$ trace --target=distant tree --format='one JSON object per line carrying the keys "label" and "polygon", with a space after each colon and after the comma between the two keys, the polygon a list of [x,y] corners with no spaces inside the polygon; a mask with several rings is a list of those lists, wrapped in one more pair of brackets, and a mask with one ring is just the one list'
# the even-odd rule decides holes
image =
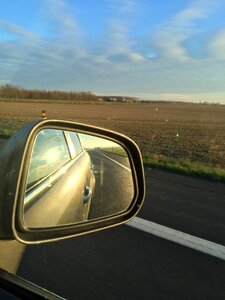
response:
{"label": "distant tree", "polygon": [[30,100],[31,99],[58,100],[62,100],[81,101],[79,102],[86,101],[92,101],[96,102],[99,101],[97,96],[90,92],[89,91],[85,92],[79,92],[54,90],[52,91],[48,90],[32,89],[34,90],[29,89],[25,89],[19,86],[14,86],[10,84],[5,84],[7,85],[0,86],[0,97],[6,99],[26,99]]}

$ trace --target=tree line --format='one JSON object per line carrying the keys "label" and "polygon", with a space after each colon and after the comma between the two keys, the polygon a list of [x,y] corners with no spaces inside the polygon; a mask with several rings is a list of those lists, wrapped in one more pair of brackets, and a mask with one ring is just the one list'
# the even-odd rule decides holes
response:
{"label": "tree line", "polygon": [[27,89],[9,84],[5,84],[7,85],[0,86],[0,98],[7,99],[14,99],[41,100],[39,99],[46,100],[68,100],[80,102],[91,101],[98,101],[98,97],[92,93],[88,91],[81,92],[67,91],[54,90],[34,89]]}

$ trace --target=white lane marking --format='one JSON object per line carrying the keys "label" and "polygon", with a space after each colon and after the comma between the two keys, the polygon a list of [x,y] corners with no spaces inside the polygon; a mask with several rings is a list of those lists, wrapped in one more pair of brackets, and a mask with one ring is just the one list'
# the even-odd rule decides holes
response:
{"label": "white lane marking", "polygon": [[181,232],[165,226],[157,224],[153,222],[136,217],[130,221],[125,224],[138,229],[150,233],[159,237],[164,238],[168,240],[196,250],[216,257],[225,260],[225,247],[219,244],[193,236],[189,234]]}
{"label": "white lane marking", "polygon": [[100,164],[100,185],[102,188],[104,181],[104,174],[103,176],[104,172],[103,167],[104,169],[103,165],[103,161],[101,159]]}
{"label": "white lane marking", "polygon": [[97,153],[100,154],[110,160],[117,164],[128,171],[131,172],[131,169],[127,167],[113,159],[104,154],[100,152]]}

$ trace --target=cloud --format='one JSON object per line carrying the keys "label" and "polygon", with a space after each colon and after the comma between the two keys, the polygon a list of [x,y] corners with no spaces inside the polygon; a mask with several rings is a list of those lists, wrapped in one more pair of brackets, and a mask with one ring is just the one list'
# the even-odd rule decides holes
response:
{"label": "cloud", "polygon": [[76,37],[78,37],[80,32],[80,29],[76,21],[75,22],[73,7],[72,7],[64,0],[46,0],[46,5],[47,9],[46,12],[48,19],[50,18],[55,24],[55,31],[58,35],[58,37],[61,33],[63,37],[68,35]]}
{"label": "cloud", "polygon": [[130,15],[136,14],[139,9],[140,6],[139,1],[131,0],[109,0],[109,3],[112,11],[113,10],[118,15],[127,15],[132,16]]}
{"label": "cloud", "polygon": [[224,29],[219,31],[212,39],[209,45],[209,51],[213,58],[214,57],[216,59],[220,59],[225,60],[225,27]]}
{"label": "cloud", "polygon": [[176,24],[180,24],[184,26],[188,26],[192,25],[195,20],[199,19],[206,18],[214,11],[215,5],[216,7],[218,1],[214,1],[213,5],[212,1],[206,0],[196,0],[194,1],[192,0],[190,4],[176,15],[172,21]]}
{"label": "cloud", "polygon": [[109,29],[106,35],[110,38],[108,40],[106,52],[110,54],[111,53],[125,53],[129,52],[129,49],[131,45],[131,42],[128,36],[128,29],[126,25],[122,21],[113,19],[110,23],[109,25]]}
{"label": "cloud", "polygon": [[166,57],[170,59],[174,59],[178,61],[184,61],[190,59],[191,57],[187,47],[185,46],[185,42],[196,35],[199,31],[196,26],[196,22],[202,19],[207,18],[213,13],[215,8],[218,4],[218,0],[213,2],[208,0],[196,0],[190,2],[187,6],[172,17],[166,22],[162,25],[160,25],[153,39],[152,43],[158,51],[160,56]]}
{"label": "cloud", "polygon": [[129,62],[137,63],[142,62],[146,60],[146,57],[141,53],[134,49],[135,47],[135,41],[130,37],[129,32],[129,28],[123,21],[119,20],[112,20],[109,25],[109,29],[107,33],[107,37],[105,40],[104,47],[102,51],[109,61],[120,61],[120,63],[124,63]]}
{"label": "cloud", "polygon": [[138,64],[145,61],[149,58],[146,56],[136,48],[136,42],[135,38],[131,34],[133,26],[135,26],[137,16],[140,11],[140,5],[139,1],[135,0],[109,0],[110,6],[113,12],[113,16],[108,20],[108,26],[104,35],[104,45],[101,49],[102,54],[108,62],[118,62],[124,64],[129,63],[133,63]]}
{"label": "cloud", "polygon": [[132,52],[130,53],[129,54],[129,58],[132,62],[137,63],[141,63],[146,61],[146,57],[140,54],[141,53]]}
{"label": "cloud", "polygon": [[[11,34],[17,39],[9,39],[0,41],[0,63],[2,72],[2,76],[1,80],[7,82],[15,80],[19,83],[23,85],[22,78],[28,77],[33,78],[33,74],[41,69],[45,68],[47,66],[51,67],[52,65],[58,66],[64,59],[60,52],[54,50],[60,48],[58,42],[57,44],[49,42],[42,38],[14,24],[3,21],[1,21],[1,24],[4,24],[4,30],[7,34]],[[20,80],[21,73],[22,76]]]}
{"label": "cloud", "polygon": [[21,38],[28,38],[32,36],[32,34],[24,29],[15,24],[10,23],[5,20],[1,19],[0,20],[0,27],[1,27],[6,31],[16,37]]}
{"label": "cloud", "polygon": [[[36,84],[41,85],[44,80],[46,85],[48,81],[53,82],[55,78],[60,77],[60,73],[68,74],[75,69],[82,70],[81,64],[84,63],[88,55],[86,49],[82,45],[82,41],[80,35],[80,30],[72,13],[72,9],[65,0],[45,0],[45,11],[43,15],[50,24],[51,30],[53,27],[53,34],[51,33],[46,36],[39,36],[28,31],[17,25],[0,19],[0,25],[7,34],[11,34],[16,37],[16,41],[9,39],[0,42],[0,59],[1,69],[5,68],[4,77],[2,80],[9,81],[11,80],[22,85]],[[66,76],[63,77],[62,82],[66,80]],[[54,73],[59,73],[58,75]]]}
{"label": "cloud", "polygon": [[108,27],[100,40],[97,51],[90,42],[86,41],[82,35],[82,31],[78,24],[74,15],[75,8],[70,6],[66,0],[45,0],[45,10],[42,17],[46,19],[50,26],[51,31],[49,35],[43,36],[38,36],[14,24],[2,21],[5,32],[11,32],[18,37],[17,42],[7,41],[1,42],[0,55],[0,59],[4,65],[11,64],[11,67],[7,69],[2,80],[11,80],[21,85],[46,86],[53,87],[54,83],[63,87],[69,87],[75,81],[74,88],[80,84],[81,88],[92,78],[93,82],[101,84],[102,80],[112,74],[117,75],[129,71],[130,64],[141,64],[146,60],[145,56],[134,49],[135,43],[129,35],[129,17],[133,12],[137,2],[129,0],[124,0],[116,4],[121,4],[119,8],[115,5],[115,9],[121,9],[126,16],[126,22],[122,16],[112,17],[108,21]]}
{"label": "cloud", "polygon": [[77,21],[75,7],[64,0],[45,0],[46,6],[42,16],[48,24],[49,31],[42,36],[38,36],[16,25],[4,21],[0,23],[6,33],[10,33],[17,38],[13,40],[9,39],[0,41],[0,66],[2,71],[0,77],[0,83],[9,82],[27,87],[36,88],[78,90],[87,90],[98,91],[103,94],[122,94],[133,95],[151,99],[191,100],[189,95],[201,93],[205,95],[215,92],[223,93],[225,76],[224,65],[214,57],[224,58],[224,45],[225,35],[224,31],[219,32],[212,40],[210,44],[211,57],[192,59],[185,42],[196,34],[196,22],[211,15],[209,1],[191,1],[189,5],[160,25],[151,40],[152,47],[149,49],[144,45],[149,37],[145,36],[139,37],[133,35],[132,30],[135,23],[135,5],[139,5],[139,1],[131,1],[129,9],[117,13],[120,4],[125,6],[128,0],[114,1],[114,13],[108,19],[103,34],[92,40],[86,39]]}

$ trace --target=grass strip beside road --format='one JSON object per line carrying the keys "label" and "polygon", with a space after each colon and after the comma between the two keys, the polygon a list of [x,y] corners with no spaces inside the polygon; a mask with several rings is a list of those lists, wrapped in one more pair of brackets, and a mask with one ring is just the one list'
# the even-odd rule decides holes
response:
{"label": "grass strip beside road", "polygon": [[150,167],[162,169],[170,171],[177,173],[188,175],[195,176],[200,178],[216,180],[225,182],[225,169],[218,167],[210,166],[202,163],[187,161],[189,160],[181,160],[172,158],[164,157],[148,157],[144,156],[143,159],[144,164],[146,167]]}
{"label": "grass strip beside road", "polygon": [[5,119],[6,120],[0,120],[0,137],[3,138],[9,138],[14,134],[22,127],[27,123],[25,122],[17,121],[15,120],[13,121]]}

